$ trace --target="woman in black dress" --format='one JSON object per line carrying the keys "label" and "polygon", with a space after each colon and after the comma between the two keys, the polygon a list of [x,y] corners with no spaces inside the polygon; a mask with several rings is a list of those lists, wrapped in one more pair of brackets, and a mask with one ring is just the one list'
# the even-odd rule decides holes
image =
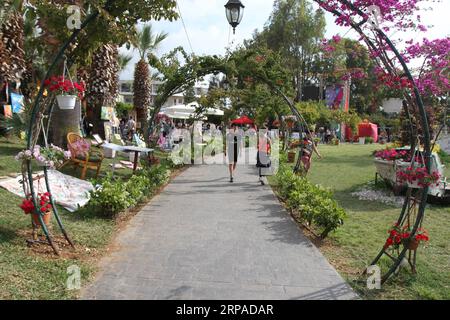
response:
{"label": "woman in black dress", "polygon": [[228,162],[230,178],[231,184],[233,181],[233,176],[238,160],[239,155],[243,148],[242,143],[242,135],[236,124],[232,124],[230,129],[227,134],[225,156],[228,156]]}

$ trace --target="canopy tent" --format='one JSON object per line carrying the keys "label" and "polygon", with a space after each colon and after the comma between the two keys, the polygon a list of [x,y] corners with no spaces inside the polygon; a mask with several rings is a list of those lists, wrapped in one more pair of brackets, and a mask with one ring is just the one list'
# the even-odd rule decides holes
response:
{"label": "canopy tent", "polygon": [[241,117],[230,122],[233,124],[242,125],[250,124],[248,125],[254,125],[254,121],[245,115]]}
{"label": "canopy tent", "polygon": [[358,125],[358,136],[361,137],[371,137],[375,140],[373,141],[376,142],[378,141],[378,126],[375,124],[371,123],[367,120],[364,120],[363,122]]}
{"label": "canopy tent", "polygon": [[[180,105],[176,105],[168,107],[161,109],[160,115],[166,115],[171,118],[180,119],[187,119],[192,118],[196,116],[196,112],[200,107],[196,101],[187,105],[182,104]],[[206,111],[199,115],[200,119],[205,119],[207,115],[212,115],[221,116],[225,115],[223,111],[218,109],[208,108]]]}

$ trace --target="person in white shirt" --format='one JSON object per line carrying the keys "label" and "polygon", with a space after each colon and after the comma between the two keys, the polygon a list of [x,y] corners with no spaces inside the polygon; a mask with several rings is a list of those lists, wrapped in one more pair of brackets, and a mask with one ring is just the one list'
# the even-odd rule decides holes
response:
{"label": "person in white shirt", "polygon": [[136,123],[131,115],[127,123],[128,131],[128,136],[129,140],[132,140],[134,135],[136,131]]}

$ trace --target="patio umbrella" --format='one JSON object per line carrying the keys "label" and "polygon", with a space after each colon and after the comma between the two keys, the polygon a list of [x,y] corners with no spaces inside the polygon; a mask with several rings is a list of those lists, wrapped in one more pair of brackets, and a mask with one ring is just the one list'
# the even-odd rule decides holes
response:
{"label": "patio umbrella", "polygon": [[233,124],[244,125],[248,124],[253,125],[254,123],[254,121],[246,116],[243,116],[239,118],[232,121],[231,123]]}

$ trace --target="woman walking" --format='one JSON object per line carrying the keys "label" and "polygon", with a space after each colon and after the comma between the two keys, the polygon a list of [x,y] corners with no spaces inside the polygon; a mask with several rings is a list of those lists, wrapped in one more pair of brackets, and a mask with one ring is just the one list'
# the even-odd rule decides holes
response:
{"label": "woman walking", "polygon": [[311,166],[312,158],[312,153],[316,153],[320,160],[322,157],[320,154],[313,141],[313,139],[310,133],[306,133],[308,134],[305,134],[302,142],[303,144],[303,148],[301,158],[301,160],[303,164],[305,172],[305,176],[309,171]]}
{"label": "woman walking", "polygon": [[243,143],[242,134],[240,130],[238,129],[236,124],[231,124],[231,127],[227,133],[226,138],[226,145],[225,156],[228,156],[228,163],[230,178],[230,183],[232,183],[234,179],[234,174],[240,153],[243,148]]}

